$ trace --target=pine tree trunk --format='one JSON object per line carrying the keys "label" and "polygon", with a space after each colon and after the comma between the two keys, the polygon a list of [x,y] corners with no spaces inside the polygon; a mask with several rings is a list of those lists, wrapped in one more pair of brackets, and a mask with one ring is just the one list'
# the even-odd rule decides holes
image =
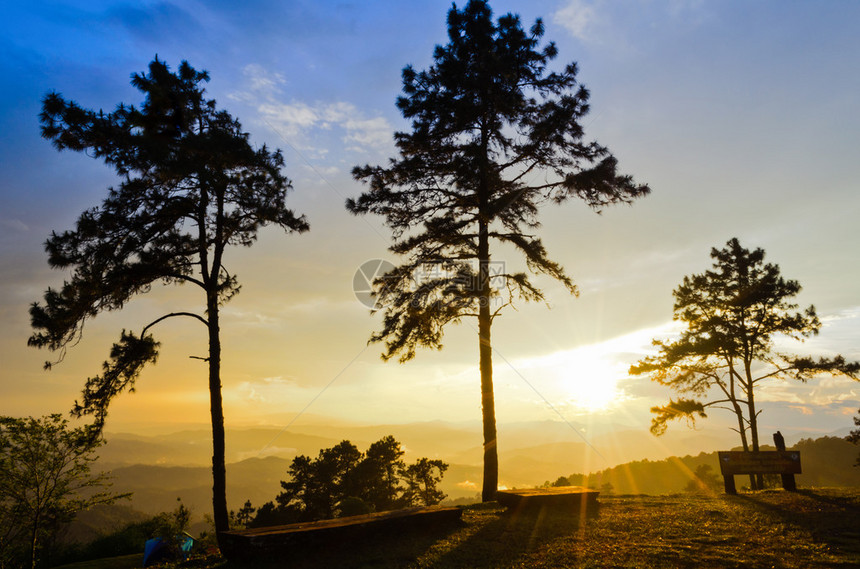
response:
{"label": "pine tree trunk", "polygon": [[[750,393],[749,398],[750,428],[750,434],[752,445],[752,451],[757,452],[760,450],[758,437],[756,412],[755,405],[752,393]],[[755,480],[752,489],[759,490],[764,489],[764,482],[762,473],[754,476]]]}
{"label": "pine tree trunk", "polygon": [[492,361],[490,296],[491,296],[489,268],[490,257],[489,250],[489,226],[485,212],[488,207],[488,191],[484,182],[481,189],[478,240],[480,302],[478,319],[479,329],[479,363],[481,379],[481,393],[484,447],[482,501],[486,502],[495,500],[498,484],[498,460]]}
{"label": "pine tree trunk", "polygon": [[738,402],[735,387],[737,374],[734,367],[733,359],[730,356],[726,359],[729,367],[729,397],[739,425],[738,432],[741,438],[742,447],[745,452],[749,452],[749,448],[744,421],[743,409]]}
{"label": "pine tree trunk", "polygon": [[483,427],[484,447],[484,460],[482,496],[482,502],[495,500],[498,483],[498,465],[497,440],[492,369],[492,349],[490,339],[490,332],[491,322],[488,297],[482,299],[479,316],[480,365]]}
{"label": "pine tree trunk", "polygon": [[38,532],[40,521],[38,514],[33,521],[33,526],[31,536],[31,545],[30,565],[31,569],[36,569],[37,557],[36,553]]}
{"label": "pine tree trunk", "polygon": [[480,179],[478,201],[478,248],[480,300],[478,321],[479,327],[479,344],[483,430],[484,446],[482,502],[495,501],[498,484],[498,459],[492,362],[491,328],[492,320],[490,309],[491,292],[490,279],[489,223],[490,217],[489,198],[490,194],[488,164],[489,142],[487,126],[488,121],[484,121],[481,130]]}
{"label": "pine tree trunk", "polygon": [[229,530],[229,520],[226,499],[225,433],[220,374],[220,357],[221,353],[219,319],[217,296],[213,293],[208,300],[209,340],[209,375],[210,409],[212,428],[213,450],[212,464],[213,482],[213,511],[216,534]]}
{"label": "pine tree trunk", "polygon": [[[751,369],[751,361],[745,361],[745,369],[748,385],[748,408],[750,428],[749,426],[752,452],[759,452],[759,439],[758,435],[756,409],[754,395],[754,387]],[[764,489],[763,475],[758,474],[754,476],[754,481],[751,488],[755,490],[760,490]]]}
{"label": "pine tree trunk", "polygon": [[[747,429],[744,423],[744,417],[743,410],[737,400],[735,389],[735,376],[739,377],[735,371],[733,362],[730,356],[727,361],[730,368],[730,384],[729,397],[738,422],[738,432],[740,436],[742,444],[742,448],[744,452],[749,452],[750,450],[746,432]],[[754,489],[756,485],[755,475],[749,474],[750,484],[750,488]]]}
{"label": "pine tree trunk", "polygon": [[[741,439],[743,452],[750,452],[750,447],[746,433],[746,428],[744,424],[744,418],[742,409],[737,402],[733,401],[733,405],[739,424],[739,432]],[[756,489],[757,483],[755,475],[751,474],[749,476],[751,489]]]}

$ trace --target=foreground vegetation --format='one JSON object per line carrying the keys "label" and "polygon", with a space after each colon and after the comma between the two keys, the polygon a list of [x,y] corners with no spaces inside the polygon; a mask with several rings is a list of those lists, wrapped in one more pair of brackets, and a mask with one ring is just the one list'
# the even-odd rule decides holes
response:
{"label": "foreground vegetation", "polygon": [[[601,496],[599,510],[587,516],[546,512],[508,513],[494,502],[466,507],[460,526],[432,533],[393,536],[383,543],[361,547],[331,548],[321,555],[269,565],[269,569],[282,567],[451,568],[528,568],[762,567],[803,568],[860,566],[860,489],[813,489],[792,493],[776,490],[729,496],[719,494],[652,496]],[[242,565],[211,557],[188,562],[185,566],[209,569],[247,569]],[[109,567],[132,567],[128,562]],[[80,569],[97,567],[80,564]]]}

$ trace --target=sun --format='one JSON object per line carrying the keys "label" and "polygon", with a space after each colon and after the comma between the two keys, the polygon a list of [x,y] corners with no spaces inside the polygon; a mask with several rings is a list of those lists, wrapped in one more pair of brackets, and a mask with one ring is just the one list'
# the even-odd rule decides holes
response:
{"label": "sun", "polygon": [[605,410],[621,399],[622,395],[618,385],[618,379],[620,374],[619,365],[600,355],[574,352],[568,353],[556,370],[556,374],[561,388],[567,392],[568,396],[567,403],[573,407],[591,411]]}
{"label": "sun", "polygon": [[627,375],[625,366],[603,351],[590,346],[561,351],[520,362],[530,375],[541,378],[546,392],[544,396],[555,405],[562,405],[581,411],[594,412],[608,409],[623,399],[624,395],[619,386],[619,379]]}

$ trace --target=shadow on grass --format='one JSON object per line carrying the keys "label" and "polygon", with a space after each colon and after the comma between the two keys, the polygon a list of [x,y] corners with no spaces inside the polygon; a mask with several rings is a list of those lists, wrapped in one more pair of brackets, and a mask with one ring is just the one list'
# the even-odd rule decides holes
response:
{"label": "shadow on grass", "polygon": [[598,516],[598,506],[594,505],[586,511],[573,512],[550,508],[530,508],[508,511],[495,504],[485,504],[483,510],[475,508],[467,519],[467,531],[461,532],[456,543],[449,543],[432,562],[432,567],[483,569],[512,566],[523,566],[523,557],[535,552],[553,541],[575,537],[592,521]]}
{"label": "shadow on grass", "polygon": [[776,518],[782,523],[809,532],[817,542],[825,544],[834,551],[848,555],[860,562],[860,493],[845,494],[842,488],[839,493],[832,493],[825,490],[802,489],[795,492],[777,491],[768,491],[738,495],[735,499],[740,503],[744,503],[757,510]]}

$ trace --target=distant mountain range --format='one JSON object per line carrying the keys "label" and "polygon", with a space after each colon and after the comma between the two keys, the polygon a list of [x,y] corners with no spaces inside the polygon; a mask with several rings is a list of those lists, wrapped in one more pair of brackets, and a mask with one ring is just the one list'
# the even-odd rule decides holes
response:
{"label": "distant mountain range", "polygon": [[[719,468],[715,450],[730,450],[734,445],[718,439],[678,434],[670,441],[633,431],[595,436],[589,443],[565,441],[545,442],[554,435],[570,435],[567,425],[522,424],[507,430],[500,456],[501,484],[510,487],[533,487],[568,475],[587,474],[587,485],[621,494],[665,494],[682,492],[698,466],[707,463],[717,475]],[[227,464],[228,508],[237,509],[249,499],[256,507],[275,498],[295,454],[317,455],[320,449],[329,447],[346,438],[362,448],[390,433],[407,448],[407,462],[422,456],[440,458],[451,464],[441,486],[451,500],[477,500],[482,473],[480,447],[473,446],[480,434],[475,430],[442,423],[331,429],[319,428],[317,435],[273,429],[232,430],[227,441],[231,458],[246,457]],[[81,536],[97,534],[100,526],[116,529],[123,518],[132,521],[176,508],[178,498],[191,508],[199,531],[201,518],[211,510],[211,474],[209,466],[208,432],[197,430],[158,436],[110,435],[98,464],[111,471],[115,491],[133,492],[132,498],[106,510],[83,516],[75,531],[82,531]],[[803,473],[796,478],[799,488],[821,486],[860,486],[860,467],[854,467],[860,448],[839,437],[824,437],[816,439],[789,440],[789,448],[801,450]],[[666,454],[666,448],[694,449],[681,457]],[[621,457],[635,457],[621,462]]]}
{"label": "distant mountain range", "polygon": [[[649,433],[631,430],[599,432],[586,441],[576,425],[547,421],[500,426],[500,484],[509,487],[531,487],[574,473],[598,473],[620,493],[663,493],[680,491],[699,462],[711,460],[717,470],[716,455],[703,454],[735,446],[731,431],[721,438],[681,429],[658,438]],[[358,426],[316,426],[291,429],[265,428],[228,429],[227,439],[228,463],[228,506],[237,510],[247,499],[257,506],[276,497],[293,457],[299,454],[313,456],[347,438],[362,450],[389,433],[402,443],[408,463],[424,456],[443,459],[451,465],[441,486],[451,500],[474,498],[480,489],[482,457],[480,427],[439,422],[398,425]],[[116,490],[134,492],[128,505],[149,515],[174,509],[178,497],[200,517],[211,508],[210,432],[200,429],[160,435],[109,434],[98,464],[112,473]],[[847,442],[838,463],[850,465],[857,450]],[[645,474],[644,465],[667,465],[673,474]],[[804,472],[809,472],[816,458],[804,456]],[[849,477],[838,484],[860,485],[860,480]],[[644,472],[629,483],[631,469]],[[860,478],[860,468],[852,470]],[[685,459],[668,458],[674,454]],[[689,465],[678,468],[679,461]]]}
{"label": "distant mountain range", "polygon": [[[239,508],[247,498],[257,505],[274,498],[293,458],[301,453],[315,457],[321,449],[331,447],[346,438],[363,450],[373,442],[389,434],[402,443],[408,463],[424,456],[444,460],[450,464],[442,486],[451,499],[474,497],[480,488],[482,455],[480,426],[429,422],[402,425],[352,426],[319,426],[285,429],[271,428],[229,429],[227,433],[228,495],[229,508]],[[561,422],[545,421],[499,426],[501,484],[509,487],[538,485],[569,471],[590,472],[644,457],[663,458],[675,453],[697,452],[726,447],[728,442],[681,429],[668,436],[657,438],[648,433],[630,430],[599,433],[586,440],[581,427]],[[116,433],[107,435],[107,444],[100,449],[99,466],[113,472],[115,488],[134,492],[131,506],[152,513],[172,509],[178,496],[197,512],[208,511],[211,491],[211,436],[208,430],[199,429],[151,436]]]}
{"label": "distant mountain range", "polygon": [[[226,444],[228,464],[251,458],[277,457],[291,459],[299,454],[316,456],[320,449],[330,447],[345,439],[363,448],[385,436],[392,435],[401,442],[408,456],[438,458],[454,463],[480,464],[482,459],[481,425],[463,425],[438,422],[368,426],[330,426],[294,427],[287,430],[271,427],[228,429]],[[677,429],[657,439],[647,431],[620,427],[597,429],[592,427],[586,436],[583,426],[555,421],[499,425],[499,451],[502,459],[520,453],[522,449],[541,447],[550,453],[546,460],[560,459],[593,469],[609,467],[619,463],[646,458],[655,459],[722,448],[732,443],[732,433],[726,429],[724,436],[708,436],[696,431]],[[107,445],[100,449],[100,464],[112,467],[140,464],[153,464],[169,466],[209,466],[211,458],[211,435],[208,428],[155,435],[112,433],[107,434]]]}

